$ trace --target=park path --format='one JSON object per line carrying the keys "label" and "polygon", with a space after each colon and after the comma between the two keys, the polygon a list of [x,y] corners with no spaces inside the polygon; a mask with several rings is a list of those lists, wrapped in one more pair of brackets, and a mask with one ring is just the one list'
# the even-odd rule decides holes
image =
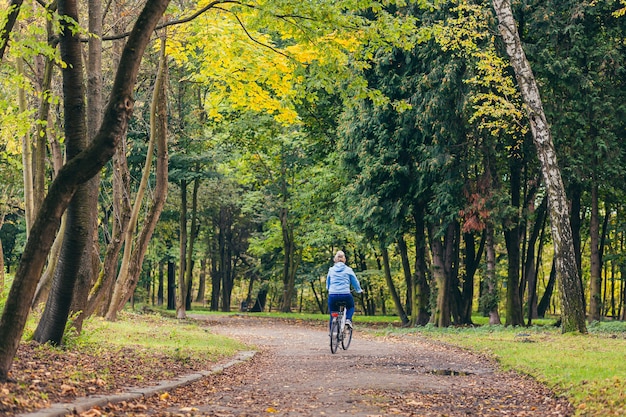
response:
{"label": "park path", "polygon": [[[182,412],[207,416],[365,416],[568,416],[573,413],[567,400],[557,398],[545,387],[528,378],[509,372],[501,372],[493,362],[464,350],[435,343],[416,337],[372,337],[358,331],[358,322],[350,350],[330,354],[326,326],[244,316],[216,317],[197,316],[214,332],[238,339],[255,346],[259,353],[251,360],[171,394],[177,400],[161,411],[162,415],[178,415]],[[158,399],[147,407],[157,407]]]}

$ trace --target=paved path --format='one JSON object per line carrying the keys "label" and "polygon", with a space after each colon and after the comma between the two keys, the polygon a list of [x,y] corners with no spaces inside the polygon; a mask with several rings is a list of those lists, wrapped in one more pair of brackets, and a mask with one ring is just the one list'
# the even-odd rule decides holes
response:
{"label": "paved path", "polygon": [[233,416],[270,414],[287,416],[306,415],[326,415],[377,416],[396,415],[419,416],[553,416],[569,416],[572,410],[566,401],[555,399],[547,389],[531,380],[512,373],[498,372],[493,362],[459,349],[453,348],[414,337],[398,338],[374,338],[358,332],[358,323],[350,349],[331,354],[328,344],[327,328],[323,325],[313,327],[260,318],[230,317],[207,323],[213,331],[255,344],[261,352],[256,364],[252,361],[250,375],[224,392],[217,388],[216,394],[209,404],[198,405],[198,410],[209,415],[215,412]]}

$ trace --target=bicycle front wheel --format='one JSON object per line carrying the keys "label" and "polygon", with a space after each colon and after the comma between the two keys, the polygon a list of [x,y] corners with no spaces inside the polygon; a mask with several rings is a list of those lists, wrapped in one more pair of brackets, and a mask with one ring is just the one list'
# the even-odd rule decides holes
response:
{"label": "bicycle front wheel", "polygon": [[330,345],[331,353],[336,353],[339,345],[340,337],[339,321],[335,318],[332,322],[330,334]]}
{"label": "bicycle front wheel", "polygon": [[343,350],[347,350],[350,345],[352,337],[353,330],[351,326],[346,325],[344,330],[343,337],[341,340],[341,343]]}

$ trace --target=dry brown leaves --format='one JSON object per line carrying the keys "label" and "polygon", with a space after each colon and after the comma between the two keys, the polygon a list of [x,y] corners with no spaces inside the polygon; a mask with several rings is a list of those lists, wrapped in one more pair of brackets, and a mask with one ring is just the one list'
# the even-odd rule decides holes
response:
{"label": "dry brown leaves", "polygon": [[10,416],[47,407],[54,403],[63,402],[70,402],[76,397],[117,392],[126,387],[139,386],[147,386],[181,375],[210,368],[210,363],[184,361],[184,363],[173,358],[132,346],[116,349],[109,348],[105,349],[94,348],[90,351],[74,352],[32,342],[21,344],[9,375],[13,382],[0,383],[0,416]]}

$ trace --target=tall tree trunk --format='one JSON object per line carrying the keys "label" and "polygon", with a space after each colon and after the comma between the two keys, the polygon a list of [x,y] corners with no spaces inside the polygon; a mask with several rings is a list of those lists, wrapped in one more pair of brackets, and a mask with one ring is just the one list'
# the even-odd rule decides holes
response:
{"label": "tall tree trunk", "polygon": [[[80,274],[81,260],[87,246],[92,244],[93,229],[88,206],[91,196],[87,182],[79,185],[67,209],[65,233],[59,261],[54,276],[51,291],[42,316],[32,338],[41,343],[50,342],[57,345],[61,344],[73,299],[75,284]],[[62,69],[63,81],[63,94],[66,155],[68,161],[72,159],[87,147],[86,105],[83,79],[82,48],[79,34],[73,34],[69,23],[65,23],[60,43],[61,57],[67,66]],[[58,11],[61,16],[66,16],[71,20],[79,22],[78,7],[75,0],[60,1]]]}
{"label": "tall tree trunk", "polygon": [[3,19],[4,26],[0,29],[0,61],[3,59],[4,53],[8,45],[11,33],[16,22],[24,0],[11,0],[10,4],[6,10],[9,10],[8,17],[7,15],[6,20]]}
{"label": "tall tree trunk", "polygon": [[200,262],[200,267],[199,282],[197,294],[195,300],[198,303],[204,304],[206,289],[206,283],[207,261],[206,257],[203,257]]}
{"label": "tall tree trunk", "polygon": [[[545,196],[536,211],[534,226],[528,241],[526,260],[524,267],[524,274],[528,287],[528,325],[532,324],[532,319],[537,317],[537,278],[539,262],[541,255],[542,246],[540,238],[543,234],[545,223],[547,208],[547,200]],[[539,239],[539,249],[535,256],[535,250]]]}
{"label": "tall tree trunk", "polygon": [[[537,261],[532,263],[532,265],[527,265],[529,268],[533,265],[533,270],[528,272],[527,275],[529,276],[528,281],[528,326],[532,325],[532,320],[540,316],[537,311],[537,283],[539,276],[539,268],[540,270],[543,251],[543,246],[545,239],[544,235],[546,230],[547,212],[548,208],[547,205],[547,201],[545,198],[541,205],[541,216],[538,215],[535,221],[535,227],[539,222],[541,223],[539,237],[539,247],[537,250]],[[532,255],[529,251],[529,256]]]}
{"label": "tall tree trunk", "polygon": [[[4,290],[5,284],[5,268],[4,257],[3,248],[1,240],[0,241],[0,294],[2,294]],[[0,216],[0,229],[1,229],[4,223],[5,215],[4,211]]]}
{"label": "tall tree trunk", "polygon": [[478,248],[476,248],[475,237],[473,233],[464,233],[465,249],[465,273],[462,285],[462,291],[459,306],[460,324],[465,325],[472,325],[472,316],[474,293],[474,284],[476,272],[480,264],[485,244],[485,233],[482,233],[480,240],[478,244]]}
{"label": "tall tree trunk", "polygon": [[176,270],[176,264],[170,259],[167,264],[167,310],[174,310],[176,307],[176,278],[175,274]]}
{"label": "tall tree trunk", "polygon": [[[34,197],[33,172],[33,147],[31,142],[31,138],[29,132],[21,138],[22,150],[23,179],[24,195],[24,209],[26,228],[26,235],[28,238],[36,214],[35,210]],[[19,109],[21,113],[27,112],[26,94],[24,88],[20,87],[18,90],[18,97]],[[20,75],[24,76],[24,62],[22,58],[17,58],[17,70]]]}
{"label": "tall tree trunk", "polygon": [[483,297],[483,303],[489,315],[489,325],[497,325],[501,324],[501,321],[498,309],[499,302],[496,267],[495,233],[493,223],[488,220],[486,224],[485,234],[486,246],[486,272],[485,285]]}
{"label": "tall tree trunk", "polygon": [[176,315],[178,319],[182,319],[186,318],[185,306],[187,295],[187,285],[185,285],[186,258],[187,244],[187,180],[183,178],[180,182],[181,196],[181,206],[179,222],[179,232],[180,236],[179,249],[179,257],[180,261],[178,283],[178,291],[176,301]]}
{"label": "tall tree trunk", "polygon": [[512,13],[510,0],[493,0],[494,9],[499,21],[499,30],[505,44],[524,101],[526,105],[538,157],[541,164],[544,182],[547,189],[553,241],[555,250],[556,266],[562,304],[562,331],[587,333],[582,287],[575,259],[575,255],[567,201],[564,187],[549,127],[542,104],[538,86],[522,47],[515,20]]}
{"label": "tall tree trunk", "polygon": [[405,311],[408,317],[413,316],[412,311],[414,311],[414,304],[416,299],[414,296],[414,289],[413,276],[411,270],[408,254],[408,250],[406,242],[404,239],[404,236],[401,235],[397,240],[398,250],[400,254],[402,266],[402,270],[403,270],[406,288]]}
{"label": "tall tree trunk", "polygon": [[283,207],[280,211],[280,216],[283,240],[284,259],[283,270],[283,298],[281,308],[281,312],[291,312],[292,301],[295,293],[295,275],[298,263],[294,238],[293,230],[288,218],[288,209]]}
{"label": "tall tree trunk", "polygon": [[386,246],[383,240],[380,240],[380,248],[383,260],[383,266],[385,279],[393,301],[395,306],[396,312],[401,320],[403,326],[409,325],[409,320],[403,307],[403,305],[392,278],[390,267],[389,254]]}
{"label": "tall tree trunk", "polygon": [[[168,156],[167,147],[167,107],[165,90],[166,86],[166,75],[167,71],[165,49],[165,38],[162,37],[159,64],[153,94],[150,112],[150,138],[142,178],[138,189],[129,224],[125,236],[125,244],[122,262],[111,301],[106,316],[108,320],[115,320],[118,312],[122,309],[126,301],[132,294],[138,282],[142,264],[148,244],[160,215],[166,199],[167,191]],[[156,180],[155,192],[145,221],[136,241],[133,232],[137,226],[139,213],[148,183],[150,175],[154,150],[155,145],[157,149]]]}
{"label": "tall tree trunk", "polygon": [[[95,282],[100,268],[99,249],[99,243],[97,231],[98,223],[98,198],[100,183],[100,174],[98,173],[85,184],[86,201],[85,210],[89,219],[87,240],[84,251],[81,255],[79,272],[76,281],[71,308],[71,313],[79,313],[73,324],[76,331],[80,333],[85,315],[81,314],[86,310],[90,290]],[[89,32],[95,35],[89,37],[88,49],[87,92],[87,143],[91,142],[96,135],[102,120],[102,43],[101,39],[102,33],[102,0],[89,0]]]}
{"label": "tall tree trunk", "polygon": [[418,325],[426,325],[430,319],[429,307],[430,291],[428,276],[428,267],[426,259],[426,245],[425,226],[423,218],[424,216],[424,206],[418,203],[414,213],[415,227],[415,280],[414,284],[415,292],[414,296],[415,300],[415,306],[413,324]]}
{"label": "tall tree trunk", "polygon": [[162,259],[158,264],[159,265],[158,276],[157,302],[157,306],[162,306],[164,303],[164,275],[165,263]]}
{"label": "tall tree trunk", "polygon": [[590,321],[601,321],[602,300],[601,291],[602,284],[600,252],[599,247],[600,233],[598,186],[595,176],[592,180],[591,195],[590,241],[590,287],[589,318]]}
{"label": "tall tree trunk", "polygon": [[126,133],[129,118],[133,108],[132,92],[135,85],[140,62],[153,30],[168,5],[168,0],[148,0],[139,16],[129,37],[119,66],[101,128],[92,144],[63,167],[51,185],[31,230],[32,234],[27,241],[0,321],[0,381],[6,380],[21,338],[37,283],[40,277],[49,251],[60,224],[60,219],[79,185],[87,181],[99,172],[112,157],[121,139]]}
{"label": "tall tree trunk", "polygon": [[211,302],[210,307],[211,311],[219,311],[219,305],[221,290],[221,277],[219,271],[218,264],[220,257],[219,252],[220,254],[219,234],[220,236],[219,226],[218,226],[210,243],[210,249],[211,253],[210,257],[211,261],[211,280],[212,284],[211,295]]}
{"label": "tall tree trunk", "polygon": [[446,273],[447,271],[443,239],[438,236],[434,225],[429,225],[429,234],[432,257],[432,270],[433,276],[437,285],[437,296],[436,309],[430,320],[438,327],[447,327],[451,325],[450,286],[450,276]]}
{"label": "tall tree trunk", "polygon": [[511,205],[515,211],[515,215],[511,218],[507,219],[504,225],[504,232],[508,261],[506,296],[506,316],[505,325],[510,326],[519,326],[524,325],[520,287],[521,239],[521,231],[522,231],[520,215],[521,195],[521,168],[517,156],[513,155],[510,158],[510,183]]}
{"label": "tall tree trunk", "polygon": [[556,281],[556,269],[555,260],[553,260],[551,270],[544,294],[538,304],[537,309],[537,313],[539,318],[543,318],[548,310]]}
{"label": "tall tree trunk", "polygon": [[[191,291],[193,279],[193,267],[194,265],[193,258],[195,242],[198,234],[197,227],[197,216],[198,196],[198,192],[200,184],[200,178],[195,178],[192,193],[192,200],[191,223],[189,241],[189,246],[187,252],[186,269],[185,273],[186,277],[185,281],[189,289],[186,299],[186,309],[191,309]],[[200,170],[198,166],[196,170]]]}

